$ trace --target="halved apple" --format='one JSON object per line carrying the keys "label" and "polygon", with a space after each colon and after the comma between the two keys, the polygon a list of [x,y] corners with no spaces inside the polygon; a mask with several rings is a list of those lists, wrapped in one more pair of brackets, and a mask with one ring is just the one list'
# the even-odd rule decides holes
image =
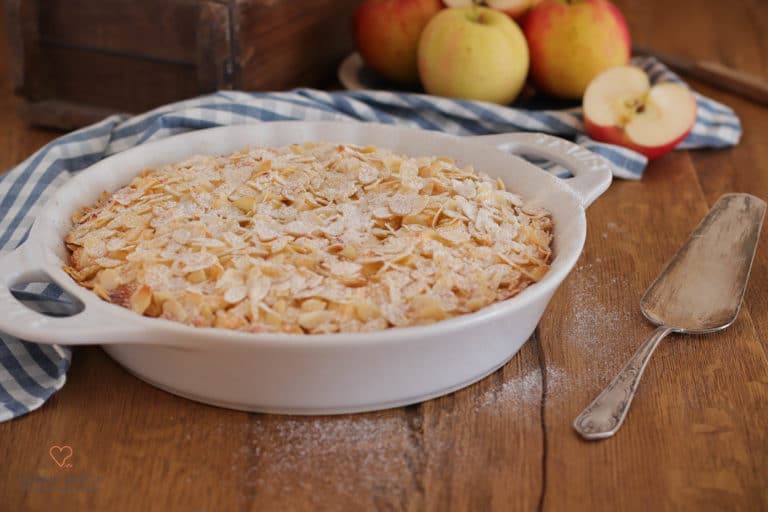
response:
{"label": "halved apple", "polygon": [[516,20],[522,18],[522,16],[528,12],[528,10],[540,3],[542,0],[486,0],[487,5],[491,8],[502,11]]}
{"label": "halved apple", "polygon": [[514,19],[518,20],[533,7],[540,3],[543,0],[486,0],[479,2],[472,0],[442,0],[447,7],[469,7],[476,3],[481,6],[485,6],[505,13]]}
{"label": "halved apple", "polygon": [[672,150],[689,134],[696,120],[697,105],[694,97],[688,88],[680,84],[668,82],[651,86],[649,78],[642,69],[632,66],[621,66],[606,70],[589,83],[583,99],[583,112],[587,132],[594,140],[620,145],[634,150],[651,159],[657,158]]}

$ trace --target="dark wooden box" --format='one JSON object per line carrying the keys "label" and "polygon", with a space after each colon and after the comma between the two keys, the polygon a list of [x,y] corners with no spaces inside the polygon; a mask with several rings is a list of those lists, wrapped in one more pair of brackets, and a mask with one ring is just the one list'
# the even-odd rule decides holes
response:
{"label": "dark wooden box", "polygon": [[333,82],[338,62],[352,50],[351,17],[360,0],[6,0],[11,52],[11,68],[17,93],[25,98],[24,114],[31,124],[68,129],[87,124],[114,112],[139,112],[170,102],[221,89],[258,90],[280,90],[300,86],[323,86]]}

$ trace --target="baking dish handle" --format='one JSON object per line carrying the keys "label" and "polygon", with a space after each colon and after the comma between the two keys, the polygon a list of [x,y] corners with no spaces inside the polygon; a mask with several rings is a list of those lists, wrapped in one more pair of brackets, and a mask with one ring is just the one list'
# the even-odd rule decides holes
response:
{"label": "baking dish handle", "polygon": [[478,136],[472,138],[519,155],[545,159],[561,165],[570,171],[575,176],[564,180],[568,185],[580,198],[582,206],[586,208],[606,190],[611,183],[613,174],[611,164],[602,157],[574,143],[564,139],[541,133],[517,132]]}
{"label": "baking dish handle", "polygon": [[17,337],[24,340],[48,344],[77,345],[116,342],[137,341],[142,331],[140,327],[131,325],[127,321],[112,317],[107,319],[94,308],[87,307],[77,314],[69,317],[52,317],[37,312],[27,307],[15,298],[11,292],[11,287],[16,284],[27,282],[43,282],[50,281],[50,277],[41,269],[36,260],[22,247],[0,257],[0,331]]}

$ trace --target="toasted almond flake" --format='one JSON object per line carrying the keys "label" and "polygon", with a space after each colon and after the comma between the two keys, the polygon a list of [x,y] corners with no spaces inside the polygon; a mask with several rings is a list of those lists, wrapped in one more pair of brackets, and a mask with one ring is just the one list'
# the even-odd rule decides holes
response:
{"label": "toasted almond flake", "polygon": [[403,217],[402,224],[409,225],[430,226],[431,220],[429,216],[422,214],[411,214]]}
{"label": "toasted almond flake", "polygon": [[117,203],[124,206],[128,205],[137,197],[141,194],[141,191],[134,188],[128,187],[124,187],[116,192],[112,197]]}
{"label": "toasted almond flake", "polygon": [[244,284],[239,286],[231,287],[226,290],[223,296],[224,301],[230,304],[235,304],[241,302],[245,298],[248,293],[248,288]]}
{"label": "toasted almond flake", "polygon": [[222,238],[223,238],[225,243],[231,247],[236,248],[243,246],[245,242],[243,238],[237,234],[228,231],[221,234]]}
{"label": "toasted almond flake", "polygon": [[287,234],[297,236],[309,235],[314,229],[311,225],[305,222],[301,221],[292,221],[285,225],[283,229]]}
{"label": "toasted almond flake", "polygon": [[328,305],[326,301],[316,298],[311,298],[303,301],[300,308],[302,312],[320,311],[325,310]]}
{"label": "toasted almond flake", "polygon": [[98,296],[104,300],[108,301],[109,299],[109,295],[105,288],[103,288],[100,284],[96,283],[93,286],[93,292]]}
{"label": "toasted almond flake", "polygon": [[389,200],[388,205],[390,210],[394,213],[401,216],[419,213],[426,205],[426,198],[413,194],[394,194]]}
{"label": "toasted almond flake", "polygon": [[86,218],[85,211],[83,210],[77,210],[72,214],[71,219],[71,220],[73,224],[77,224],[87,219]]}
{"label": "toasted almond flake", "polygon": [[477,191],[474,182],[470,180],[463,180],[454,179],[450,181],[454,190],[461,196],[468,199],[473,199],[477,195]]}
{"label": "toasted almond flake", "polygon": [[298,317],[298,324],[303,328],[311,331],[319,327],[324,324],[332,321],[334,316],[333,312],[321,310],[319,311],[312,311],[300,313]]}
{"label": "toasted almond flake", "polygon": [[201,269],[188,273],[185,279],[191,283],[196,284],[206,281],[206,275],[204,270]]}
{"label": "toasted almond flake", "polygon": [[97,284],[99,284],[106,290],[111,290],[116,288],[119,286],[121,277],[120,273],[117,269],[111,268],[102,271],[97,274]]}
{"label": "toasted almond flake", "polygon": [[199,252],[197,253],[190,253],[179,255],[178,260],[181,263],[183,272],[190,273],[198,270],[202,270],[216,263],[217,260],[215,256],[206,252]]}
{"label": "toasted almond flake", "polygon": [[179,302],[172,298],[169,298],[162,303],[162,316],[167,318],[181,322],[185,321],[188,315],[184,309]]}
{"label": "toasted almond flake", "polygon": [[251,196],[244,196],[236,199],[232,201],[232,204],[242,211],[243,213],[247,213],[253,211],[256,205],[256,198]]}
{"label": "toasted almond flake", "polygon": [[320,230],[326,235],[332,237],[337,237],[344,233],[346,228],[345,223],[341,221],[337,221]]}
{"label": "toasted almond flake", "polygon": [[347,258],[351,260],[353,260],[357,258],[358,251],[357,250],[354,246],[350,245],[346,245],[341,251],[340,254]]}
{"label": "toasted almond flake", "polygon": [[379,172],[377,168],[371,165],[364,165],[359,168],[358,174],[358,179],[362,184],[367,185],[373,183],[379,176]]}
{"label": "toasted almond flake", "polygon": [[211,248],[220,248],[226,246],[225,242],[214,238],[205,238],[201,237],[199,238],[195,238],[190,241],[191,245],[195,246]]}
{"label": "toasted almond flake", "polygon": [[98,258],[95,260],[96,264],[106,269],[114,268],[119,266],[123,264],[123,261],[116,259],[104,257],[105,258]]}
{"label": "toasted almond flake", "polygon": [[256,222],[254,226],[253,225],[253,230],[261,241],[265,242],[273,240],[281,235],[276,230],[261,222]]}
{"label": "toasted almond flake", "polygon": [[110,238],[106,243],[106,247],[107,251],[112,252],[117,251],[121,249],[126,246],[126,241],[121,238]]}
{"label": "toasted almond flake", "polygon": [[150,287],[145,285],[137,289],[130,297],[130,309],[137,313],[142,314],[149,307],[152,297],[152,291]]}
{"label": "toasted almond flake", "polygon": [[263,300],[269,291],[271,283],[269,279],[265,276],[260,276],[250,281],[249,286],[248,296],[251,303],[257,303]]}
{"label": "toasted almond flake", "polygon": [[368,300],[364,300],[357,301],[354,305],[356,316],[363,322],[368,322],[380,316],[381,313],[376,305]]}
{"label": "toasted almond flake", "polygon": [[443,227],[439,227],[437,230],[438,235],[443,239],[454,244],[458,244],[469,241],[471,237],[468,231],[463,223],[459,223]]}
{"label": "toasted almond flake", "polygon": [[376,207],[372,212],[373,217],[379,219],[387,219],[393,216],[389,208],[384,206]]}
{"label": "toasted almond flake", "polygon": [[418,319],[435,321],[443,319],[447,316],[446,312],[441,301],[433,295],[426,294],[414,297],[410,303],[413,313]]}

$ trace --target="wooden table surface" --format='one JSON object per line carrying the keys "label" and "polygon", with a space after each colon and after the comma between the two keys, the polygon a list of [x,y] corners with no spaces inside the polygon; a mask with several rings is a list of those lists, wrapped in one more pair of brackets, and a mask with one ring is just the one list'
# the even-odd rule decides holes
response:
{"label": "wooden table surface", "polygon": [[[534,336],[507,365],[486,379],[450,395],[414,406],[373,413],[328,417],[290,417],[236,412],[202,405],[162,392],[134,378],[96,347],[77,349],[66,386],[37,412],[0,425],[0,510],[192,510],[550,510],[768,510],[768,229],[764,228],[744,304],[736,324],[723,333],[705,336],[673,336],[661,345],[651,362],[625,426],[614,439],[590,443],[582,441],[571,428],[572,420],[614,374],[653,328],[643,319],[637,303],[646,287],[718,197],[725,192],[746,192],[768,198],[768,109],[692,81],[694,88],[733,107],[741,117],[745,135],[734,149],[676,152],[650,164],[641,182],[617,181],[588,211],[588,242],[578,265],[557,292]],[[676,0],[617,1],[626,14],[635,42],[692,57],[713,59],[768,79],[768,4],[763,0]],[[0,46],[0,169],[10,168],[58,134],[26,128],[16,112],[20,102],[11,95],[5,46]],[[29,490],[29,479],[58,475],[47,452],[53,444],[70,445],[74,451],[67,490]]]}

